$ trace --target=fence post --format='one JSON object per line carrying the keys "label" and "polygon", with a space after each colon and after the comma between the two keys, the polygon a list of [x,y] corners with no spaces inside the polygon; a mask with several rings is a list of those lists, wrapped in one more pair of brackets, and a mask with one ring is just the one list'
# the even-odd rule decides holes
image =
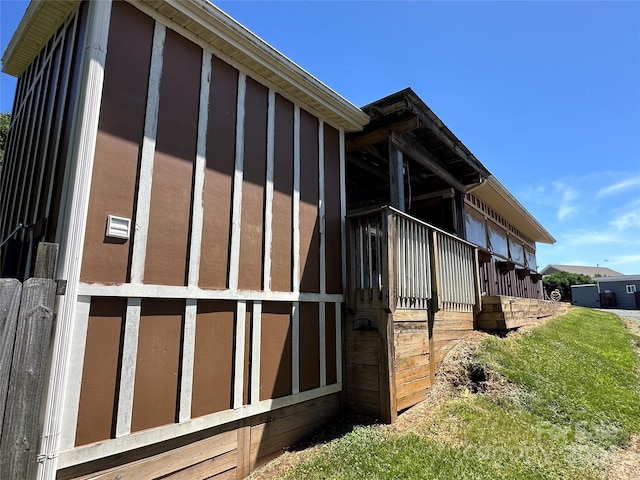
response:
{"label": "fence post", "polygon": [[35,272],[51,278],[31,278],[24,282],[22,289],[21,304],[19,310],[7,400],[0,444],[0,478],[29,480],[35,478],[38,446],[40,439],[39,425],[40,411],[45,381],[46,367],[54,315],[53,310],[57,287],[56,281],[53,279],[57,257],[58,244],[40,243],[38,249]]}
{"label": "fence post", "polygon": [[16,279],[0,279],[0,439],[2,436],[2,428],[7,397],[9,386],[9,382],[14,346],[22,288],[22,284]]}

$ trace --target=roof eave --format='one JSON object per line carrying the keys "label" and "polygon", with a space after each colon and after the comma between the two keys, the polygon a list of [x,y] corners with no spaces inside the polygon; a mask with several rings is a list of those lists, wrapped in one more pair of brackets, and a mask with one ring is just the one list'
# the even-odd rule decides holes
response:
{"label": "roof eave", "polygon": [[[2,71],[17,78],[24,72],[31,62],[61,25],[70,13],[76,9],[81,0],[65,0],[53,2],[44,0],[32,0],[28,6],[2,57]],[[24,41],[30,33],[30,43]]]}
{"label": "roof eave", "polygon": [[[184,28],[196,23],[217,38],[229,43],[237,54],[233,60],[247,70],[269,80],[285,94],[293,98],[305,108],[348,132],[361,130],[369,121],[368,115],[237,22],[207,0],[197,0],[183,1],[169,0],[162,2],[148,1],[131,3],[140,7],[143,3],[163,16],[162,10],[170,9],[177,14],[167,18]],[[47,1],[32,0],[2,59],[4,72],[17,77],[21,75],[69,14],[77,8],[78,0]],[[39,32],[36,42],[26,42],[28,34],[33,35],[34,31]]]}
{"label": "roof eave", "polygon": [[[478,187],[479,192],[484,188],[489,188],[499,195],[506,205],[509,205],[518,216],[526,223],[530,230],[529,234],[535,242],[549,244],[554,244],[556,240],[526,209],[497,179],[494,175],[490,175],[482,185]],[[513,222],[515,219],[508,219]],[[497,204],[492,206],[496,208]]]}

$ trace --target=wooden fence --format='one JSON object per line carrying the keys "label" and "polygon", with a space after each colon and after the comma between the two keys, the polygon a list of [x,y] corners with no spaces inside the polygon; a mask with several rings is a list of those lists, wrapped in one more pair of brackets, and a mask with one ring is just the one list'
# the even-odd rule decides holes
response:
{"label": "wooden fence", "polygon": [[57,244],[40,243],[38,247],[34,276],[23,283],[15,279],[0,279],[0,459],[0,478],[29,480],[35,478],[39,440],[39,423],[41,402],[44,391],[47,360],[54,316],[53,310],[58,284],[54,279],[58,248]]}

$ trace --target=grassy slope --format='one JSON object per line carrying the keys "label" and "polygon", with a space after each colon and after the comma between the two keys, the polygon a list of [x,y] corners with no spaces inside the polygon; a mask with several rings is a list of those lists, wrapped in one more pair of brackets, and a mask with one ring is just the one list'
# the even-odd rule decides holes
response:
{"label": "grassy slope", "polygon": [[287,479],[496,479],[601,478],[606,450],[622,443],[632,434],[640,432],[640,391],[638,385],[638,361],[631,342],[638,342],[612,314],[576,308],[568,314],[553,320],[526,336],[502,339],[490,337],[483,342],[476,354],[476,365],[498,372],[517,387],[502,394],[471,394],[466,390],[459,390],[455,396],[443,404],[428,425],[416,425],[416,433],[405,435],[378,427],[359,427],[289,472]]}

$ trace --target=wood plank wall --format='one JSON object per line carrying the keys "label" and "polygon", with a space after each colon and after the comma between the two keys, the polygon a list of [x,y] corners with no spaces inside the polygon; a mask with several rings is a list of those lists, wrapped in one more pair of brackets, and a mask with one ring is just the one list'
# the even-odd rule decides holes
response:
{"label": "wood plank wall", "polygon": [[282,453],[284,447],[296,443],[312,430],[319,427],[339,413],[339,394],[334,394],[255,416],[246,420],[239,421],[129,452],[126,456],[121,456],[99,459],[92,462],[63,469],[57,473],[57,480],[86,480],[90,478],[119,479],[158,479],[185,480],[214,479],[218,480],[243,478],[256,468]]}
{"label": "wood plank wall", "polygon": [[394,363],[396,380],[397,410],[401,411],[419,402],[424,399],[429,388],[433,382],[430,363],[431,359],[428,314],[427,310],[395,310],[394,315],[394,331],[395,353]]}
{"label": "wood plank wall", "polygon": [[[214,456],[192,460],[219,466],[221,473],[237,456],[237,476],[245,475],[261,458],[272,455],[337,412],[337,393],[342,389],[342,231],[344,196],[341,185],[343,131],[319,119],[261,80],[250,77],[180,29],[173,30],[153,19],[143,6],[114,1],[81,273],[74,345],[59,466],[72,474],[106,465],[102,459],[140,450],[143,445],[163,445],[175,437],[198,437],[203,446],[222,445]],[[105,229],[108,214],[132,219],[130,239],[108,238]],[[223,435],[218,443],[199,434],[225,423],[238,437]],[[182,447],[192,452],[186,443],[163,455],[161,463],[171,463]],[[286,418],[278,428],[270,427],[276,409]],[[131,467],[133,479],[148,467]],[[241,454],[241,442],[247,442],[247,451]]]}

